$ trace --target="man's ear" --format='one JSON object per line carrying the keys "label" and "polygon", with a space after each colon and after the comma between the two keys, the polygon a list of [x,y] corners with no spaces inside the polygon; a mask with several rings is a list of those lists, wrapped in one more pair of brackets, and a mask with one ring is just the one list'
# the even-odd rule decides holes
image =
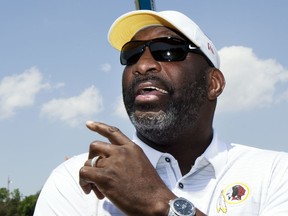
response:
{"label": "man's ear", "polygon": [[211,72],[210,70],[209,77],[209,79],[208,84],[209,82],[208,89],[208,98],[209,100],[213,100],[217,99],[217,98],[222,92],[225,86],[225,80],[224,76],[221,71],[215,68],[213,68]]}

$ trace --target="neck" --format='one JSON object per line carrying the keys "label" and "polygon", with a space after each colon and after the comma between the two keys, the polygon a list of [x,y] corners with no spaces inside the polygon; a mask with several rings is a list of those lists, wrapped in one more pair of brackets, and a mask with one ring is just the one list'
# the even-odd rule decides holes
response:
{"label": "neck", "polygon": [[179,164],[182,175],[184,175],[189,172],[194,164],[196,159],[201,155],[202,155],[207,148],[211,142],[213,137],[213,130],[211,126],[209,129],[203,130],[199,128],[194,130],[184,131],[175,138],[170,140],[169,142],[161,143],[149,140],[137,131],[137,136],[144,142],[148,145],[156,150],[169,153],[175,157]]}

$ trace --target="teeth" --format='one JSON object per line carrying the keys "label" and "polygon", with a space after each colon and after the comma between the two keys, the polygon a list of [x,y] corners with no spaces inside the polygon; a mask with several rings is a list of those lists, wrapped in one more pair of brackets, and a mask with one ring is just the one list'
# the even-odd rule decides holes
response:
{"label": "teeth", "polygon": [[165,90],[155,87],[149,87],[144,89],[151,90],[156,90],[161,92],[162,93],[167,94],[169,93]]}
{"label": "teeth", "polygon": [[169,93],[167,91],[162,89],[156,88],[156,90],[161,92],[165,94]]}

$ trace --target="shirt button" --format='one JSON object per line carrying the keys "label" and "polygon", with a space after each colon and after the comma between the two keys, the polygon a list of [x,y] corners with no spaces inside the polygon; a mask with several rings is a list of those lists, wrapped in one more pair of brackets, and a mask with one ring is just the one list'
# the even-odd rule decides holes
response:
{"label": "shirt button", "polygon": [[171,162],[170,158],[166,157],[165,160],[166,162],[170,163]]}
{"label": "shirt button", "polygon": [[181,183],[178,184],[179,188],[183,189],[184,187],[183,183],[179,182]]}

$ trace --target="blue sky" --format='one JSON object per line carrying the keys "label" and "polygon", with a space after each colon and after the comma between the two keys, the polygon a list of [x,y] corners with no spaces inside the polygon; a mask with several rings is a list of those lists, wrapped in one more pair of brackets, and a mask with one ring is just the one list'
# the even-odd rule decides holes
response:
{"label": "blue sky", "polygon": [[[110,47],[107,38],[107,33],[111,24],[119,15],[135,9],[134,0],[83,0],[58,0],[40,1],[32,0],[18,1],[14,0],[8,1],[0,0],[0,146],[0,187],[7,187],[8,175],[12,181],[10,189],[19,188],[23,195],[29,195],[39,191],[53,168],[62,162],[68,157],[88,151],[89,144],[94,140],[103,139],[85,128],[85,120],[101,121],[118,127],[130,137],[133,133],[133,129],[126,115],[121,102],[121,79],[123,67],[119,64],[119,52]],[[227,141],[275,150],[288,151],[287,134],[288,124],[288,43],[287,12],[288,2],[283,0],[244,0],[240,1],[222,0],[218,1],[198,0],[155,0],[156,10],[178,10],[191,17],[213,41],[219,51],[221,59],[221,69],[225,75],[227,83],[225,91],[219,100],[214,125],[218,135]]]}

